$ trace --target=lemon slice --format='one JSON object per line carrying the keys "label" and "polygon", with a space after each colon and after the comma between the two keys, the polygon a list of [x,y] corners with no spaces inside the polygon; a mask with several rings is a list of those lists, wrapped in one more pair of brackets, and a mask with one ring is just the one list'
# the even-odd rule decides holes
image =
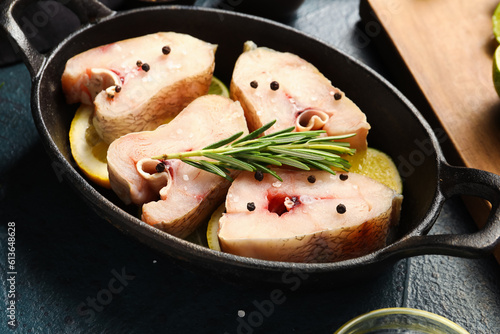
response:
{"label": "lemon slice", "polygon": [[225,84],[224,83],[214,76],[212,79],[209,89],[208,94],[215,95],[220,95],[229,98],[229,91]]}
{"label": "lemon slice", "polygon": [[403,188],[402,181],[396,166],[390,157],[386,154],[374,148],[369,148],[366,150],[357,152],[352,156],[345,157],[351,164],[349,171],[367,176],[389,187],[399,193],[402,193]]}
{"label": "lemon slice", "polygon": [[496,8],[492,17],[493,32],[497,41],[500,42],[500,3],[499,3]]}
{"label": "lemon slice", "polygon": [[86,105],[81,105],[77,110],[70,127],[69,136],[71,152],[76,163],[81,170],[90,180],[103,187],[110,188],[110,184],[108,174],[106,157],[108,145],[100,139],[92,123],[93,107]]}
{"label": "lemon slice", "polygon": [[493,79],[494,87],[498,95],[500,96],[500,68],[500,46],[498,46],[494,54],[493,65]]}
{"label": "lemon slice", "polygon": [[212,215],[208,223],[206,237],[207,237],[207,241],[209,248],[214,250],[221,251],[218,235],[219,221],[223,214],[225,210],[225,203],[222,203]]}

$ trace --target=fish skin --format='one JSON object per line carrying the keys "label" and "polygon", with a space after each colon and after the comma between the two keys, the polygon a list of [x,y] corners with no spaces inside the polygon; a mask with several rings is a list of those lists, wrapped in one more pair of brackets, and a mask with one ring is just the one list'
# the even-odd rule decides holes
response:
{"label": "fish skin", "polygon": [[220,176],[206,172],[177,160],[167,160],[166,171],[158,173],[155,168],[159,161],[150,158],[160,155],[201,149],[211,143],[224,139],[242,130],[247,135],[248,130],[240,104],[227,98],[215,95],[205,95],[194,100],[175,118],[170,123],[160,126],[156,130],[139,132],[128,134],[114,141],[110,146],[107,153],[108,169],[111,188],[125,204],[133,203],[142,206],[142,220],[148,224],[182,238],[187,236],[223,202],[230,182]]}
{"label": "fish skin", "polygon": [[[366,149],[367,145],[366,138],[370,128],[365,115],[340,89],[332,86],[331,82],[310,63],[294,54],[286,52],[280,52],[264,47],[258,47],[250,42],[246,42],[245,50],[239,57],[235,65],[230,86],[230,93],[232,98],[241,102],[250,130],[252,131],[273,120],[277,120],[276,124],[265,133],[271,133],[288,127],[295,126],[297,131],[302,127],[296,121],[306,112],[320,113],[324,116],[316,119],[321,119],[313,129],[323,128],[330,136],[356,133],[356,136],[341,141],[349,142],[352,148],[361,149]],[[277,81],[280,89],[273,91],[270,87],[271,81]],[[251,88],[250,83],[255,80],[258,84],[258,88]],[[334,99],[335,92],[342,96],[339,100]]]}
{"label": "fish skin", "polygon": [[[389,228],[398,224],[403,196],[390,188],[365,176],[347,172],[348,178],[345,182],[325,171],[295,171],[276,169],[283,181],[282,183],[267,174],[262,182],[255,180],[252,173],[242,172],[233,183],[229,189],[226,201],[226,212],[219,221],[219,240],[223,251],[237,255],[273,261],[316,263],[340,261],[364,255],[384,247]],[[288,211],[278,215],[271,207],[272,199],[283,195],[299,197],[298,204]],[[343,214],[339,214],[335,209],[341,202],[348,210]],[[246,206],[248,202],[254,202],[255,210],[250,212]],[[312,185],[307,180],[308,175],[314,175],[317,179]]]}
{"label": "fish skin", "polygon": [[[108,144],[127,133],[154,129],[174,117],[194,99],[207,93],[211,82],[215,64],[215,53],[217,46],[185,34],[170,32],[159,32],[94,48],[77,55],[68,60],[61,80],[64,93],[68,103],[82,103],[96,106],[93,123],[99,135]],[[121,85],[121,91],[110,98],[105,88]],[[135,63],[139,60],[149,65],[150,69],[145,71]],[[167,55],[162,54],[162,48],[165,44],[171,46],[171,52]]]}

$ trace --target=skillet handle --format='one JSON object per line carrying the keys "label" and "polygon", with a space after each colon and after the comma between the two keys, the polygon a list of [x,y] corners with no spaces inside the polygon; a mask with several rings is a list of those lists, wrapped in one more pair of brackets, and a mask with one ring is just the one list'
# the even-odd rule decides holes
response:
{"label": "skillet handle", "polygon": [[0,2],[0,24],[7,33],[10,42],[15,52],[20,54],[30,73],[32,78],[34,78],[45,63],[46,58],[35,49],[26,36],[14,18],[13,13],[14,9],[18,2],[15,0],[4,0]]}
{"label": "skillet handle", "polygon": [[103,4],[97,0],[72,0],[67,3],[68,8],[72,10],[79,18],[81,23],[96,23],[100,19],[110,16],[114,15],[116,12],[110,9]]}
{"label": "skillet handle", "polygon": [[443,163],[441,167],[441,171],[439,183],[441,196],[447,199],[456,195],[468,195],[482,198],[490,202],[492,208],[485,224],[480,230],[470,234],[413,236],[403,239],[384,249],[380,255],[384,257],[394,256],[399,257],[404,257],[428,254],[437,254],[464,257],[478,257],[491,253],[500,242],[500,176],[486,171],[470,168],[456,167]]}
{"label": "skillet handle", "polygon": [[[45,63],[46,57],[37,50],[31,43],[14,18],[14,14],[20,5],[26,5],[36,0],[0,0],[0,25],[7,33],[9,40],[13,47],[16,53],[20,53],[21,57],[26,65],[30,73],[32,78],[36,77]],[[72,10],[79,18],[82,24],[95,22],[99,19],[115,14],[115,12],[111,10],[97,0],[72,0],[67,3],[68,8]]]}

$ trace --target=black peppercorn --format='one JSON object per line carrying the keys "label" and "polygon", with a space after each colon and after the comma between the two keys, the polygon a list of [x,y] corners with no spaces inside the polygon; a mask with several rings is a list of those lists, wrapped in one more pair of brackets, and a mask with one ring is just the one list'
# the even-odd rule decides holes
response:
{"label": "black peppercorn", "polygon": [[334,94],[334,99],[336,100],[340,100],[342,96],[341,94],[337,92],[337,93]]}
{"label": "black peppercorn", "polygon": [[279,83],[276,81],[272,81],[270,85],[270,88],[274,91],[278,90],[279,88]]}
{"label": "black peppercorn", "polygon": [[257,181],[262,181],[264,177],[263,172],[261,171],[256,171],[254,176]]}
{"label": "black peppercorn", "polygon": [[155,168],[158,173],[164,172],[165,170],[165,164],[161,162],[157,164]]}
{"label": "black peppercorn", "polygon": [[147,72],[151,69],[150,68],[149,64],[145,63],[143,64],[142,64],[141,68],[146,72]]}
{"label": "black peppercorn", "polygon": [[163,54],[167,55],[171,52],[171,48],[168,46],[163,46],[162,51]]}
{"label": "black peppercorn", "polygon": [[254,80],[251,82],[250,81],[250,86],[255,89],[258,87],[258,82]]}
{"label": "black peppercorn", "polygon": [[254,211],[256,207],[255,206],[254,202],[251,202],[247,203],[247,210],[250,211]]}
{"label": "black peppercorn", "polygon": [[343,204],[338,204],[336,208],[337,212],[340,214],[344,214],[346,211],[346,206]]}
{"label": "black peppercorn", "polygon": [[137,60],[136,65],[139,67],[141,67],[143,64],[141,60]]}
{"label": "black peppercorn", "polygon": [[121,91],[122,87],[118,85],[115,87],[115,92],[118,93]]}
{"label": "black peppercorn", "polygon": [[348,175],[346,174],[340,174],[339,177],[340,180],[345,181],[348,179]]}
{"label": "black peppercorn", "polygon": [[309,177],[308,175],[307,181],[310,183],[315,183],[316,181],[316,177],[314,175],[310,175]]}

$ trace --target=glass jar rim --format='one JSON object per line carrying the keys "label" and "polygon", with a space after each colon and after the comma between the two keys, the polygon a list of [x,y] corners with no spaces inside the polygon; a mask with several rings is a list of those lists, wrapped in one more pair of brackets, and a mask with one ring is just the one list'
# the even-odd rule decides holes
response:
{"label": "glass jar rim", "polygon": [[451,330],[453,330],[458,334],[471,334],[462,327],[448,319],[444,317],[434,313],[418,309],[405,307],[392,307],[390,308],[383,308],[371,311],[360,315],[350,320],[340,327],[334,334],[343,334],[347,333],[347,330],[352,329],[356,325],[371,318],[382,317],[382,316],[400,314],[404,315],[404,314],[421,317],[432,320],[445,326]]}

